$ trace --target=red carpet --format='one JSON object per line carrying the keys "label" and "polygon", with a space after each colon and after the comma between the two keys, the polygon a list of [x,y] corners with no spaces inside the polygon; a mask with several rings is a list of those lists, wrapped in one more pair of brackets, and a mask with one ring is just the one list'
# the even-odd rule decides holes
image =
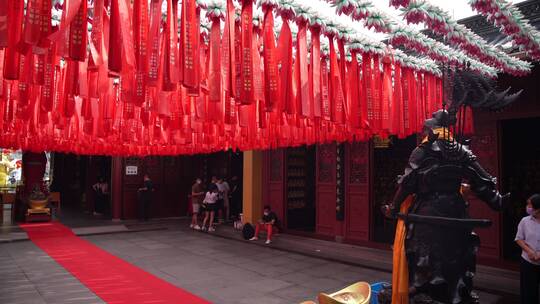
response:
{"label": "red carpet", "polygon": [[205,304],[209,302],[177,287],[125,261],[103,250],[89,242],[76,236],[70,229],[58,223],[48,223],[44,224],[28,224],[20,225],[28,234],[29,238],[38,246],[104,301],[111,304],[118,303],[171,303],[194,304]]}

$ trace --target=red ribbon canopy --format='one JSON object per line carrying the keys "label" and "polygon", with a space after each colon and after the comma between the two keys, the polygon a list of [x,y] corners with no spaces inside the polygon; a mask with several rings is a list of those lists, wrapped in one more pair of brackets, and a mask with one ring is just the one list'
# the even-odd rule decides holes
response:
{"label": "red ribbon canopy", "polygon": [[[235,20],[235,10],[232,0],[227,0],[223,33],[220,28],[220,16],[210,16],[212,24],[209,33],[201,32],[200,11],[195,0],[185,0],[179,8],[175,0],[166,0],[166,19],[161,17],[161,0],[95,0],[93,8],[89,8],[84,0],[65,1],[60,25],[52,29],[50,22],[51,0],[32,0],[25,11],[22,1],[0,1],[0,143],[5,147],[36,151],[44,150],[91,154],[128,155],[162,155],[204,153],[226,149],[264,149],[336,141],[366,140],[371,135],[404,137],[419,131],[424,119],[442,105],[442,82],[434,75],[402,67],[385,54],[351,52],[352,60],[347,60],[345,41],[329,36],[329,53],[322,53],[320,47],[321,29],[307,24],[304,20],[296,20],[299,30],[294,42],[290,27],[291,16],[283,12],[283,25],[277,41],[273,31],[275,7],[265,6],[263,25],[253,25],[253,0],[243,0],[239,19]],[[472,132],[472,113],[465,112],[465,131]],[[86,30],[90,14],[92,25],[89,38]],[[307,30],[311,32],[311,46],[307,42]]]}

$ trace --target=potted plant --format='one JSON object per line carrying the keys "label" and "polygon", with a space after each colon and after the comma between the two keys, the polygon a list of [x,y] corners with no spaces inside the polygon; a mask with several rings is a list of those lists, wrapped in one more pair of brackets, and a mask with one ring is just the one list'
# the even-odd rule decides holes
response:
{"label": "potted plant", "polygon": [[35,184],[32,191],[28,197],[29,204],[31,209],[43,209],[47,206],[48,202],[48,198],[40,189],[39,185]]}

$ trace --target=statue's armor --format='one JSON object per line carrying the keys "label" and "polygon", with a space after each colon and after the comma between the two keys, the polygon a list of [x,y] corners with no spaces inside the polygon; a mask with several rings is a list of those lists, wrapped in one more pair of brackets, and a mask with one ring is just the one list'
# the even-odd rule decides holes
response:
{"label": "statue's armor", "polygon": [[[452,218],[468,218],[467,205],[460,192],[462,182],[467,181],[478,198],[486,202],[492,209],[499,210],[504,199],[496,189],[496,179],[488,174],[480,165],[468,147],[455,141],[440,139],[434,139],[422,143],[412,152],[405,172],[398,180],[398,189],[393,200],[394,212],[398,211],[400,205],[408,195],[415,194],[414,202],[408,211],[417,215],[436,216]],[[407,223],[406,253],[408,262],[410,286],[415,288],[416,292],[429,295],[432,299],[444,303],[469,303],[474,302],[471,298],[472,280],[475,270],[475,255],[479,244],[478,237],[466,228],[452,228],[422,223]]]}

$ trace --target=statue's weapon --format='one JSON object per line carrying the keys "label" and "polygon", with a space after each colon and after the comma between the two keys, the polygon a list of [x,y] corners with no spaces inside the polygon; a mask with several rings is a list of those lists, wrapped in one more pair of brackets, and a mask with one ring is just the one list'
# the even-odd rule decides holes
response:
{"label": "statue's weapon", "polygon": [[465,229],[469,230],[475,228],[486,228],[491,226],[492,224],[491,220],[485,219],[454,218],[422,215],[411,213],[406,214],[402,213],[397,213],[397,217],[404,220],[406,223],[410,222],[426,224],[437,226],[441,226],[448,227]]}

